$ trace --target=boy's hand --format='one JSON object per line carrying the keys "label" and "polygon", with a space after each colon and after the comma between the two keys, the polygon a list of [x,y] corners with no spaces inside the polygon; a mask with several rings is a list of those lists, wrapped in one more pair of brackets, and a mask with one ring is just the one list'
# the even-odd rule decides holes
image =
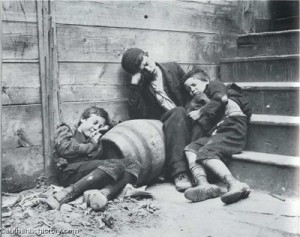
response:
{"label": "boy's hand", "polygon": [[110,127],[109,125],[106,125],[98,129],[99,132],[103,134],[104,133],[108,131]]}
{"label": "boy's hand", "polygon": [[188,115],[190,118],[194,120],[198,120],[200,118],[201,114],[201,109],[199,109],[197,110],[191,111]]}
{"label": "boy's hand", "polygon": [[90,137],[91,137],[97,144],[100,138],[105,132],[109,130],[110,126],[109,128],[109,125],[106,125],[102,127],[92,133]]}
{"label": "boy's hand", "polygon": [[103,134],[99,132],[99,130],[98,130],[94,132],[93,132],[90,137],[95,143],[98,143],[99,140],[102,135]]}
{"label": "boy's hand", "polygon": [[135,74],[132,76],[131,84],[136,85],[138,85],[140,83],[142,76],[143,75],[139,72]]}

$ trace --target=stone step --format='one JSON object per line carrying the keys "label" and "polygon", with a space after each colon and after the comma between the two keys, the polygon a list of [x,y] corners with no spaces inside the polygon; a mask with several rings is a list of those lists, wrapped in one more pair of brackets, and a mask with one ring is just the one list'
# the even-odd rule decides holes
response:
{"label": "stone step", "polygon": [[286,155],[291,156],[299,156],[299,131],[300,117],[292,116],[268,115],[253,114],[250,122],[247,137],[247,144],[245,149],[250,151],[261,152],[272,154]]}
{"label": "stone step", "polygon": [[267,191],[274,194],[279,194],[285,196],[299,196],[300,194],[299,190],[300,166],[300,157],[292,156],[287,156],[274,154],[270,154],[248,151],[244,151],[239,154],[233,155],[231,160],[228,162],[228,166],[231,171],[236,178],[241,181],[245,182],[250,185],[251,188],[263,190]]}
{"label": "stone step", "polygon": [[238,56],[241,57],[262,56],[279,55],[295,54],[299,54],[299,30],[288,30],[284,31],[264,32],[259,33],[255,33],[240,35],[237,40],[238,50]]}
{"label": "stone step", "polygon": [[295,16],[299,16],[299,1],[274,1],[269,5],[270,9],[272,12],[272,17],[274,20],[291,17]]}
{"label": "stone step", "polygon": [[278,31],[286,30],[299,29],[299,16],[289,16],[291,17],[287,17],[274,20],[272,29]]}
{"label": "stone step", "polygon": [[299,81],[299,54],[293,55],[281,55],[267,56],[245,57],[228,58],[224,58],[220,60],[220,70],[221,80],[224,82],[286,82]]}
{"label": "stone step", "polygon": [[299,94],[300,82],[240,82],[236,82],[243,90],[245,95],[248,97],[252,105],[253,114],[265,114],[278,115],[299,116]]}

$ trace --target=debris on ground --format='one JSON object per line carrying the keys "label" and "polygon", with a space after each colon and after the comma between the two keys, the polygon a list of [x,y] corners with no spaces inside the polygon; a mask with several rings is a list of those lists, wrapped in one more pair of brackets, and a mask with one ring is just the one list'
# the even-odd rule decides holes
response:
{"label": "debris on ground", "polygon": [[281,197],[280,196],[273,193],[270,193],[269,191],[269,195],[281,201],[285,201],[285,198]]}
{"label": "debris on ground", "polygon": [[[54,236],[61,236],[62,232],[66,236],[83,236],[89,233],[87,236],[95,236],[101,233],[121,233],[122,229],[129,225],[133,228],[152,226],[159,222],[159,209],[154,199],[149,199],[149,192],[127,187],[127,191],[114,200],[103,200],[98,198],[100,197],[94,194],[100,190],[91,190],[87,192],[85,196],[82,196],[71,202],[61,206],[60,210],[51,210],[45,200],[47,195],[61,190],[61,187],[52,185],[48,186],[41,186],[35,189],[27,190],[16,194],[2,193],[2,225],[3,229],[19,230],[19,233],[12,233],[4,236],[19,236],[24,233],[33,234],[27,236],[43,236],[40,230],[46,230]],[[136,194],[138,191],[142,194],[138,199],[131,197],[132,193]],[[94,203],[99,204],[99,208],[95,208]],[[105,201],[107,204],[103,207],[101,203]]]}

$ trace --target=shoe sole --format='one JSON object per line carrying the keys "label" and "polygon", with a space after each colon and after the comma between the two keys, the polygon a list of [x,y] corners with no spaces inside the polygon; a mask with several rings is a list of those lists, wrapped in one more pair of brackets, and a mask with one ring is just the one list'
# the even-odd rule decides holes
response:
{"label": "shoe sole", "polygon": [[221,197],[222,202],[226,204],[231,204],[236,202],[240,200],[241,199],[246,199],[249,195],[251,191],[251,190],[247,188],[248,189],[241,190],[240,192],[230,193],[226,193],[222,196]]}
{"label": "shoe sole", "polygon": [[243,191],[241,198],[244,199],[248,198],[248,196],[249,196],[251,191],[249,187],[249,190],[248,188],[244,190]]}
{"label": "shoe sole", "polygon": [[243,192],[241,190],[240,192],[230,193],[226,193],[222,196],[221,197],[222,202],[226,204],[231,204],[236,202],[241,199],[242,195]]}
{"label": "shoe sole", "polygon": [[50,209],[55,210],[59,210],[61,205],[60,204],[57,199],[56,199],[52,196],[47,197],[44,201],[46,203],[47,203],[50,208]]}
{"label": "shoe sole", "polygon": [[185,198],[191,201],[196,202],[200,202],[208,199],[215,198],[220,196],[221,192],[220,188],[216,188],[215,190],[205,190],[197,188],[193,188],[186,190],[184,194]]}

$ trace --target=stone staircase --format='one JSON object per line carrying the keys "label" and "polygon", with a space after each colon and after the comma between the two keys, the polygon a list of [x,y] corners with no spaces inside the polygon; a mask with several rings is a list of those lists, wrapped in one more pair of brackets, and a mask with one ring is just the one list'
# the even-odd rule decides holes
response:
{"label": "stone staircase", "polygon": [[225,58],[220,60],[220,70],[221,80],[225,83],[234,82],[243,88],[245,94],[251,102],[253,107],[253,115],[250,122],[247,140],[247,146],[243,152],[234,156],[229,166],[235,176],[239,179],[248,183],[251,187],[282,195],[295,195],[299,196],[300,185],[299,128],[300,123],[299,110],[299,30],[288,30],[284,31],[279,31],[255,33],[239,36],[237,42],[238,56],[234,58]]}

